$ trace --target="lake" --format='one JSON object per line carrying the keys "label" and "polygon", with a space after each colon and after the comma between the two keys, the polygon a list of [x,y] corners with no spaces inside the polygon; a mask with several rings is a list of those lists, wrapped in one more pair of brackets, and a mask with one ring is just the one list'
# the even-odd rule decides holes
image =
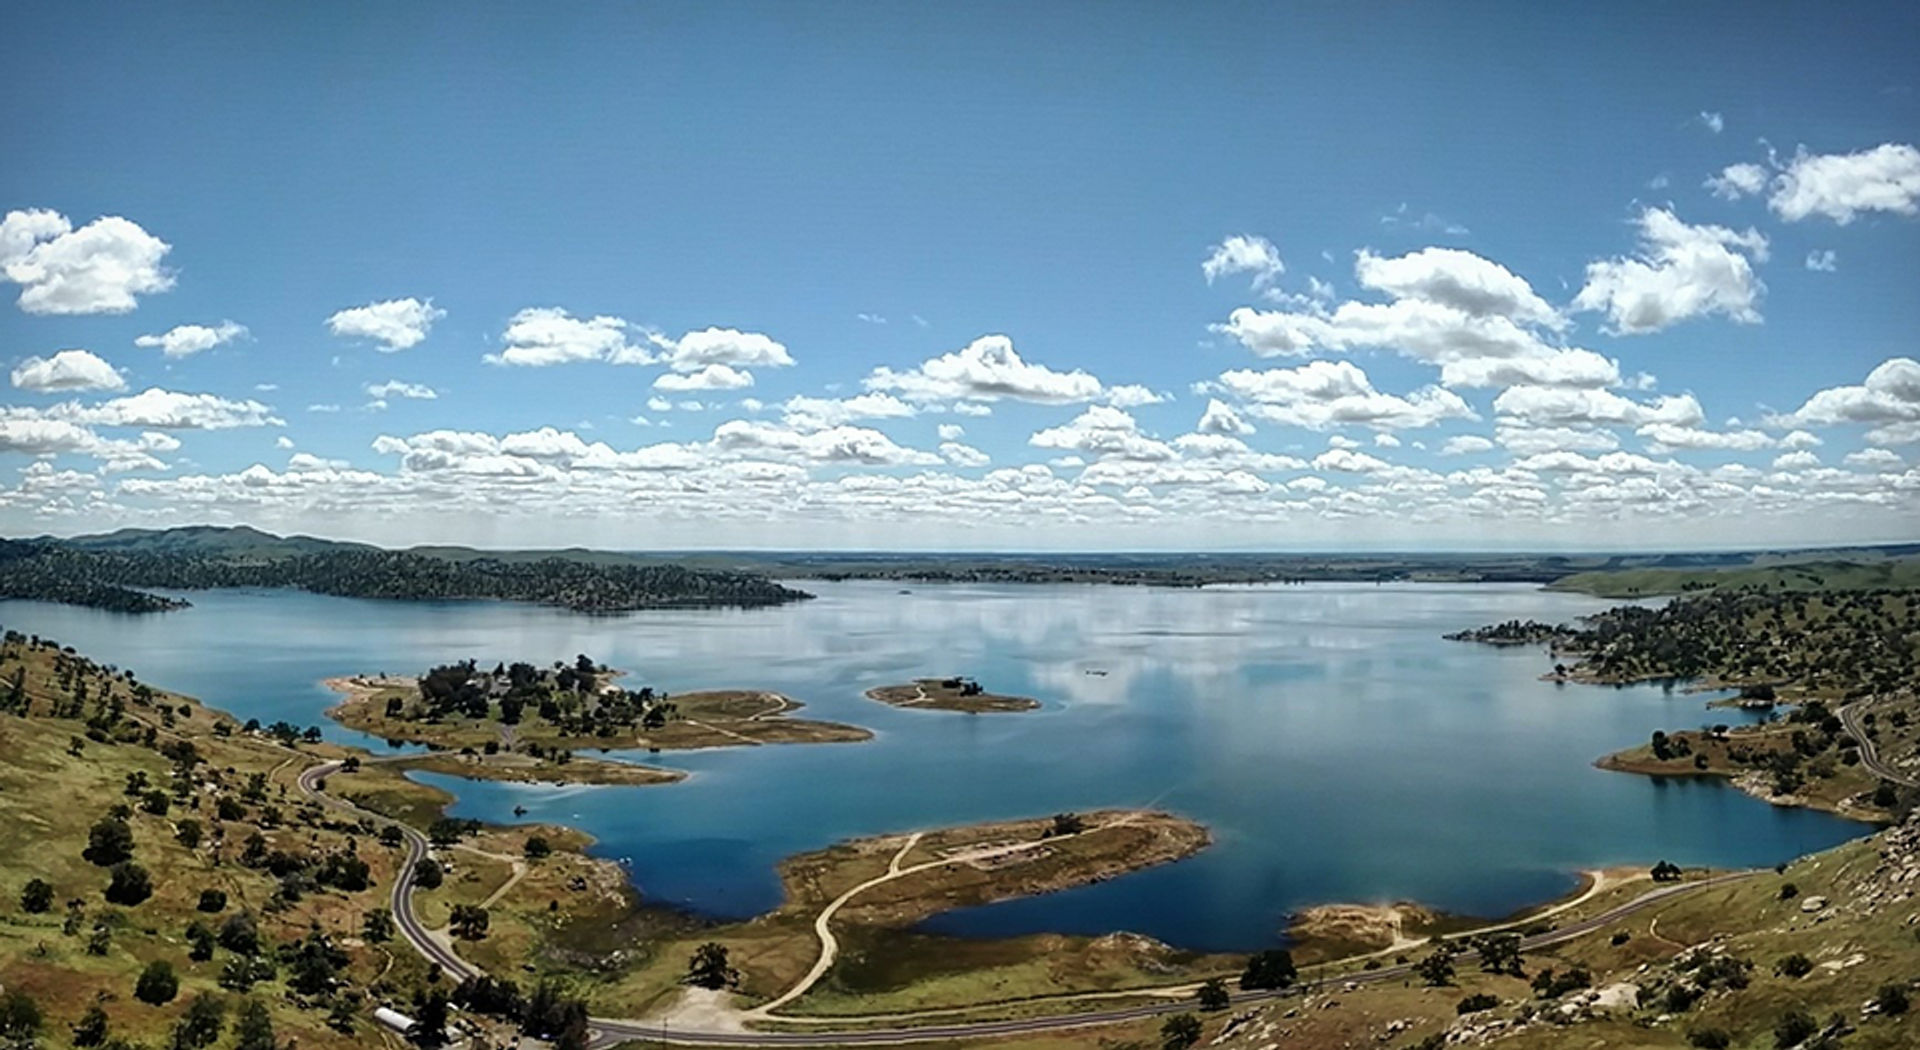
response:
{"label": "lake", "polygon": [[[962,935],[1131,930],[1194,949],[1242,950],[1277,943],[1286,914],[1312,904],[1410,899],[1455,912],[1495,917],[1568,891],[1582,869],[1612,864],[1769,865],[1870,830],[1815,811],[1779,809],[1716,782],[1662,781],[1592,769],[1592,759],[1666,729],[1743,717],[1659,686],[1611,688],[1544,683],[1545,653],[1442,641],[1441,633],[1509,618],[1567,620],[1608,603],[1516,585],[1325,584],[1168,590],[1127,587],[913,585],[804,583],[819,599],[771,609],[646,612],[607,617],[513,604],[379,602],[276,591],[193,592],[193,608],[143,618],[43,603],[0,602],[0,625],[46,636],[246,718],[312,724],[334,699],[318,680],[352,672],[414,673],[451,660],[552,662],[582,653],[631,673],[624,683],[677,691],[729,686],[777,689],[809,705],[802,714],[872,727],[871,743],[727,749],[641,757],[693,773],[683,784],[651,787],[537,787],[422,777],[459,794],[454,814],[508,823],[517,804],[530,820],[574,824],[599,838],[595,853],[624,860],[643,894],[721,917],[750,917],[778,903],[777,859],[845,838],[949,824],[1116,806],[1163,806],[1208,824],[1216,844],[1190,860],[1085,888],[937,916],[927,928]],[[1039,712],[982,716],[889,708],[860,696],[871,686],[945,673],[976,675],[989,690],[1037,697]],[[327,722],[329,738],[386,748]]]}

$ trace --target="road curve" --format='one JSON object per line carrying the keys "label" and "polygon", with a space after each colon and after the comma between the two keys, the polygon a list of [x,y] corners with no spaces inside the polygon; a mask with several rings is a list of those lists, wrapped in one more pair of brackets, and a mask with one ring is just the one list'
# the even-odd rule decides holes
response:
{"label": "road curve", "polygon": [[370,817],[378,824],[400,828],[407,854],[396,874],[389,898],[389,907],[398,930],[421,955],[442,967],[443,971],[457,981],[481,975],[481,971],[434,938],[414,913],[412,903],[414,873],[420,861],[426,858],[430,846],[426,837],[409,825],[368,811],[327,794],[322,786],[326,778],[343,767],[340,761],[331,761],[308,768],[299,774],[296,782],[303,793],[327,806],[357,815]]}
{"label": "road curve", "polygon": [[[846,1031],[740,1032],[677,1030],[662,1024],[610,1018],[590,1018],[591,1048],[601,1050],[634,1040],[689,1045],[760,1047],[823,1047],[857,1045],[888,1045],[973,1039],[1101,1026],[1193,1010],[1194,1003],[1181,999],[1134,1006],[1030,1018]],[[427,856],[428,840],[416,829],[326,794],[322,782],[343,765],[336,760],[308,768],[297,777],[302,792],[328,806],[401,828],[407,850],[389,898],[396,926],[416,951],[457,980],[482,973],[432,936],[412,911],[412,877],[417,864]],[[1521,951],[1534,952],[1568,942],[1680,895],[1737,882],[1763,873],[1752,869],[1661,887],[1587,919],[1521,940]],[[1403,978],[1413,971],[1410,963],[1307,982],[1280,990],[1233,993],[1233,1005],[1256,1003],[1352,984],[1368,984]],[[1869,761],[1862,736],[1863,762]],[[1142,995],[1154,994],[1155,989],[1140,989]]]}
{"label": "road curve", "polygon": [[1846,732],[1857,741],[1861,764],[1869,771],[1886,780],[1909,787],[1920,787],[1920,781],[1897,770],[1880,759],[1874,741],[1868,736],[1865,725],[1860,721],[1862,702],[1856,702],[1841,708],[1837,713]]}

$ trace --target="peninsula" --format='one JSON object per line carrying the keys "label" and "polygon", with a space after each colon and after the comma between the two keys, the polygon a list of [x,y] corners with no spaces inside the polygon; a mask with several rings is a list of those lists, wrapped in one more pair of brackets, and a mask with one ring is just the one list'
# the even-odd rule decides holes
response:
{"label": "peninsula", "polygon": [[943,678],[922,678],[906,684],[875,687],[864,692],[866,697],[895,707],[975,713],[1016,712],[1038,709],[1041,705],[1038,701],[1027,697],[1003,695],[986,692],[976,680],[966,677],[952,676]]}
{"label": "peninsula", "polygon": [[1548,644],[1557,658],[1566,655],[1549,673],[1556,680],[1604,684],[1685,679],[1704,687],[1768,686],[1785,698],[1843,699],[1895,691],[1909,684],[1904,670],[1920,662],[1920,589],[1791,590],[1753,584],[1706,590],[1677,597],[1656,608],[1624,604],[1584,618],[1576,626],[1513,621],[1445,635],[1449,639],[1501,645]]}
{"label": "peninsula", "polygon": [[[1807,806],[1862,820],[1888,822],[1920,800],[1920,702],[1901,668],[1920,662],[1920,591],[1845,584],[1880,579],[1873,571],[1849,572],[1827,565],[1823,570],[1841,583],[1829,589],[1807,589],[1800,575],[1814,569],[1770,570],[1793,578],[1710,587],[1699,586],[1657,608],[1625,604],[1585,618],[1576,626],[1513,621],[1450,634],[1446,638],[1497,645],[1545,644],[1555,662],[1546,677],[1555,681],[1608,685],[1647,681],[1689,682],[1696,689],[1738,688],[1739,696],[1710,703],[1769,712],[1759,724],[1739,725],[1720,720],[1695,728],[1655,731],[1647,743],[1604,756],[1594,763],[1603,769],[1665,777],[1717,777],[1774,804]],[[1771,713],[1777,703],[1790,709],[1782,722]]]}

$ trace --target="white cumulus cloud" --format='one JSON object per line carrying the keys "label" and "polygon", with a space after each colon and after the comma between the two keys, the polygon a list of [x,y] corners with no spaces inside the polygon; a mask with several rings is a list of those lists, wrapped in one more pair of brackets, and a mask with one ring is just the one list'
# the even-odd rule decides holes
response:
{"label": "white cumulus cloud", "polygon": [[135,345],[144,348],[159,348],[166,358],[181,358],[219,346],[248,335],[247,327],[228,320],[212,326],[193,324],[179,325],[163,333],[141,335],[134,340]]}
{"label": "white cumulus cloud", "polygon": [[752,386],[754,381],[751,373],[725,364],[711,363],[687,373],[675,372],[663,373],[654,380],[653,387],[666,392],[682,392],[700,390],[723,390],[742,389]]}
{"label": "white cumulus cloud", "polygon": [[90,404],[70,401],[40,409],[0,408],[0,418],[27,418],[65,421],[87,426],[136,427],[159,429],[222,429],[284,424],[272,415],[269,406],[250,400],[234,400],[207,393],[185,393],[150,387],[141,393]]}
{"label": "white cumulus cloud", "polygon": [[664,349],[663,359],[675,372],[696,373],[715,365],[738,367],[787,367],[795,363],[784,345],[764,334],[722,328],[710,327],[703,330],[686,333],[675,341],[656,336],[652,340]]}
{"label": "white cumulus cloud", "polygon": [[1421,388],[1404,397],[1378,392],[1362,369],[1350,362],[1317,360],[1293,369],[1237,370],[1221,374],[1217,387],[1246,402],[1245,411],[1259,418],[1318,430],[1343,425],[1363,425],[1383,429],[1420,428],[1451,418],[1477,419],[1471,408],[1454,393],[1435,387]]}
{"label": "white cumulus cloud", "polygon": [[1698,401],[1690,394],[1658,398],[1650,402],[1638,402],[1604,390],[1581,390],[1541,387],[1512,387],[1496,397],[1493,406],[1497,414],[1529,426],[1608,425],[1630,425],[1665,424],[1681,427],[1694,427],[1704,421],[1704,412]]}
{"label": "white cumulus cloud", "polygon": [[70,349],[57,352],[51,358],[29,357],[11,371],[11,381],[14,388],[39,392],[51,392],[125,389],[125,381],[108,362],[84,349]]}
{"label": "white cumulus cloud", "polygon": [[371,303],[338,311],[326,320],[327,327],[336,336],[364,339],[378,344],[376,348],[384,352],[395,352],[411,348],[424,340],[435,322],[445,316],[445,311],[433,306],[431,300],[424,301],[410,297]]}
{"label": "white cumulus cloud", "polygon": [[1488,451],[1495,447],[1494,442],[1485,437],[1477,435],[1457,435],[1446,439],[1439,452],[1443,455],[1458,455],[1478,453]]}
{"label": "white cumulus cloud", "polygon": [[76,230],[66,216],[50,210],[10,211],[0,223],[0,274],[22,288],[17,302],[22,311],[32,314],[68,315],[129,312],[137,307],[137,296],[167,291],[175,280],[160,264],[171,247],[130,220],[116,216],[101,217]]}
{"label": "white cumulus cloud", "polygon": [[1826,424],[1849,422],[1884,424],[1920,421],[1920,363],[1911,358],[1898,357],[1887,360],[1871,371],[1862,384],[1824,389],[1814,394],[1796,411],[1783,419],[1787,425]]}
{"label": "white cumulus cloud", "polygon": [[1640,216],[1641,253],[1634,257],[1594,261],[1587,266],[1586,283],[1573,302],[1576,309],[1606,313],[1616,334],[1651,333],[1693,317],[1716,313],[1742,323],[1759,322],[1758,301],[1765,288],[1753,271],[1753,262],[1767,259],[1768,240],[1752,227],[1742,233],[1725,227],[1688,225],[1668,210],[1647,207]]}
{"label": "white cumulus cloud", "polygon": [[1768,206],[1783,219],[1792,222],[1819,215],[1845,226],[1864,212],[1883,212],[1911,216],[1920,211],[1920,150],[1908,144],[1887,143],[1871,149],[1849,154],[1814,155],[1801,152],[1774,178]]}
{"label": "white cumulus cloud", "polygon": [[368,384],[364,389],[369,396],[381,399],[398,397],[399,398],[427,400],[437,399],[438,393],[431,386],[394,380],[377,384]]}
{"label": "white cumulus cloud", "polygon": [[502,335],[502,351],[484,356],[486,363],[511,366],[542,367],[582,361],[598,360],[616,364],[649,364],[655,361],[653,352],[628,340],[629,323],[618,317],[604,315],[578,319],[562,308],[534,307],[521,310],[512,317]]}
{"label": "white cumulus cloud", "polygon": [[1430,247],[1395,258],[1383,258],[1363,250],[1357,256],[1355,275],[1361,285],[1383,292],[1396,299],[1419,299],[1444,305],[1477,317],[1495,316],[1551,327],[1564,326],[1564,318],[1532,289],[1526,281],[1499,264],[1464,250]]}
{"label": "white cumulus cloud", "polygon": [[1286,270],[1275,246],[1264,237],[1248,235],[1232,235],[1211,248],[1201,267],[1207,283],[1211,284],[1221,276],[1239,273],[1253,273],[1253,286],[1263,287]]}
{"label": "white cumulus cloud", "polygon": [[876,369],[863,381],[867,390],[895,392],[908,401],[919,402],[969,399],[987,401],[1006,399],[1052,404],[1092,401],[1105,393],[1100,380],[1085,371],[1060,372],[1041,364],[1027,362],[1016,352],[1011,339],[1003,335],[985,335],[957,351],[930,359],[913,369],[899,372],[884,366]]}

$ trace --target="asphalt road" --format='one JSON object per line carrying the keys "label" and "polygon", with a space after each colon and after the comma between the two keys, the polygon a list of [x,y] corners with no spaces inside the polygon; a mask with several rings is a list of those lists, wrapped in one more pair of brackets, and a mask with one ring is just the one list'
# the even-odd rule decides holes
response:
{"label": "asphalt road", "polygon": [[[1194,1010],[1192,999],[1174,998],[1163,1002],[1030,1018],[849,1031],[719,1032],[676,1029],[660,1024],[608,1018],[591,1018],[592,1047],[601,1050],[628,1041],[668,1042],[672,1044],[761,1047],[883,1045],[975,1039],[1107,1025]],[[331,807],[400,827],[408,850],[389,897],[397,929],[415,949],[457,981],[481,972],[431,936],[412,911],[412,877],[416,865],[427,856],[428,842],[422,834],[408,825],[374,814],[325,793],[319,783],[340,769],[340,762],[328,762],[303,771],[297,780],[303,792]],[[1522,939],[1521,951],[1532,952],[1563,944],[1678,896],[1760,875],[1756,869],[1661,887],[1585,920]],[[1241,1006],[1356,984],[1362,985],[1405,978],[1412,972],[1412,965],[1396,965],[1297,985],[1281,990],[1234,993],[1231,1003]],[[1862,742],[1862,762],[1879,773],[1864,736],[1854,733]]]}
{"label": "asphalt road", "polygon": [[391,889],[389,904],[397,929],[416,950],[431,962],[438,963],[446,973],[456,981],[480,975],[481,971],[467,962],[431,936],[424,925],[420,923],[412,908],[413,874],[420,861],[426,858],[429,844],[425,836],[411,826],[370,812],[327,794],[318,785],[340,769],[342,764],[336,761],[321,764],[303,771],[298,778],[298,785],[304,793],[330,807],[373,819],[381,825],[400,828],[407,852]]}
{"label": "asphalt road", "polygon": [[1901,772],[1888,765],[1879,758],[1873,740],[1867,735],[1865,726],[1860,720],[1860,703],[1853,703],[1840,709],[1838,715],[1846,732],[1858,741],[1861,764],[1869,771],[1886,780],[1909,787],[1920,787],[1920,781]]}

